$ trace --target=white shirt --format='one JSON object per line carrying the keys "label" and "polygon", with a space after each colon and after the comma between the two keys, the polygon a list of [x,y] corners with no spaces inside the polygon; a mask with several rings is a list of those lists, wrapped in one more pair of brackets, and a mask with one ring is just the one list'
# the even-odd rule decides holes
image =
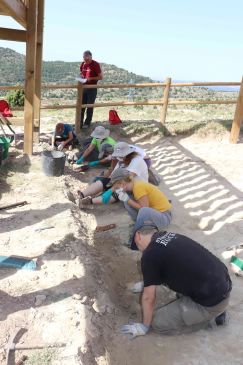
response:
{"label": "white shirt", "polygon": [[145,181],[146,182],[148,182],[148,169],[147,165],[144,160],[139,154],[138,156],[134,157],[130,163],[126,168],[129,172],[136,174],[136,177]]}

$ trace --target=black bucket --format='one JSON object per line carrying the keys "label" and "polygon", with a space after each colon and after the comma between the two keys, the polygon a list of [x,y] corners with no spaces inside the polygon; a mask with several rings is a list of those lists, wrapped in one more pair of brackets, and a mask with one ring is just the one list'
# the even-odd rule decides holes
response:
{"label": "black bucket", "polygon": [[42,152],[42,165],[45,175],[50,176],[60,176],[64,174],[64,170],[65,164],[66,155],[62,152],[58,151],[46,151]]}

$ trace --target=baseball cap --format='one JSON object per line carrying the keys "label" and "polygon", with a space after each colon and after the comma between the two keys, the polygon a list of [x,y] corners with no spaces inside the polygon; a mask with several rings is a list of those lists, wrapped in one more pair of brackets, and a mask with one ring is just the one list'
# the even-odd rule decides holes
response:
{"label": "baseball cap", "polygon": [[151,220],[148,220],[144,221],[136,222],[135,226],[134,227],[133,235],[131,244],[130,248],[133,250],[138,250],[138,248],[135,242],[135,236],[136,232],[142,228],[143,227],[154,229],[158,231],[159,231],[159,227],[152,221]]}

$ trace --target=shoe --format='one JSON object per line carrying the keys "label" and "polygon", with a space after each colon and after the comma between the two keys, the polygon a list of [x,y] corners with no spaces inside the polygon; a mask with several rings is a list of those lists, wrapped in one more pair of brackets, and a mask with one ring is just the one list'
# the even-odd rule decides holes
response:
{"label": "shoe", "polygon": [[84,198],[79,198],[79,204],[78,202],[79,209],[94,209],[92,202],[92,197],[90,196],[88,196]]}
{"label": "shoe", "polygon": [[229,321],[229,317],[226,311],[216,317],[215,320],[216,325],[218,326],[227,325]]}
{"label": "shoe", "polygon": [[82,129],[89,129],[90,127],[90,125],[86,124],[84,124]]}

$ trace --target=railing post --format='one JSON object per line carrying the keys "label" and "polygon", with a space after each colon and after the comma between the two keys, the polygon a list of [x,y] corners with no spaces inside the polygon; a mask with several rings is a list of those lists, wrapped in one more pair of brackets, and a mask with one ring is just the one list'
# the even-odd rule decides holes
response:
{"label": "railing post", "polygon": [[232,125],[230,137],[230,140],[229,138],[230,143],[237,143],[239,137],[241,125],[243,120],[243,76],[242,79],[239,94],[236,107],[234,118]]}
{"label": "railing post", "polygon": [[161,123],[164,124],[165,124],[167,111],[168,104],[169,98],[169,94],[171,82],[171,78],[166,78],[165,82],[166,84],[163,95],[163,99],[162,100],[163,102],[161,114]]}
{"label": "railing post", "polygon": [[83,85],[79,82],[78,81],[77,91],[77,95],[76,112],[75,127],[75,131],[78,135],[80,132],[81,114],[82,101],[83,95]]}

